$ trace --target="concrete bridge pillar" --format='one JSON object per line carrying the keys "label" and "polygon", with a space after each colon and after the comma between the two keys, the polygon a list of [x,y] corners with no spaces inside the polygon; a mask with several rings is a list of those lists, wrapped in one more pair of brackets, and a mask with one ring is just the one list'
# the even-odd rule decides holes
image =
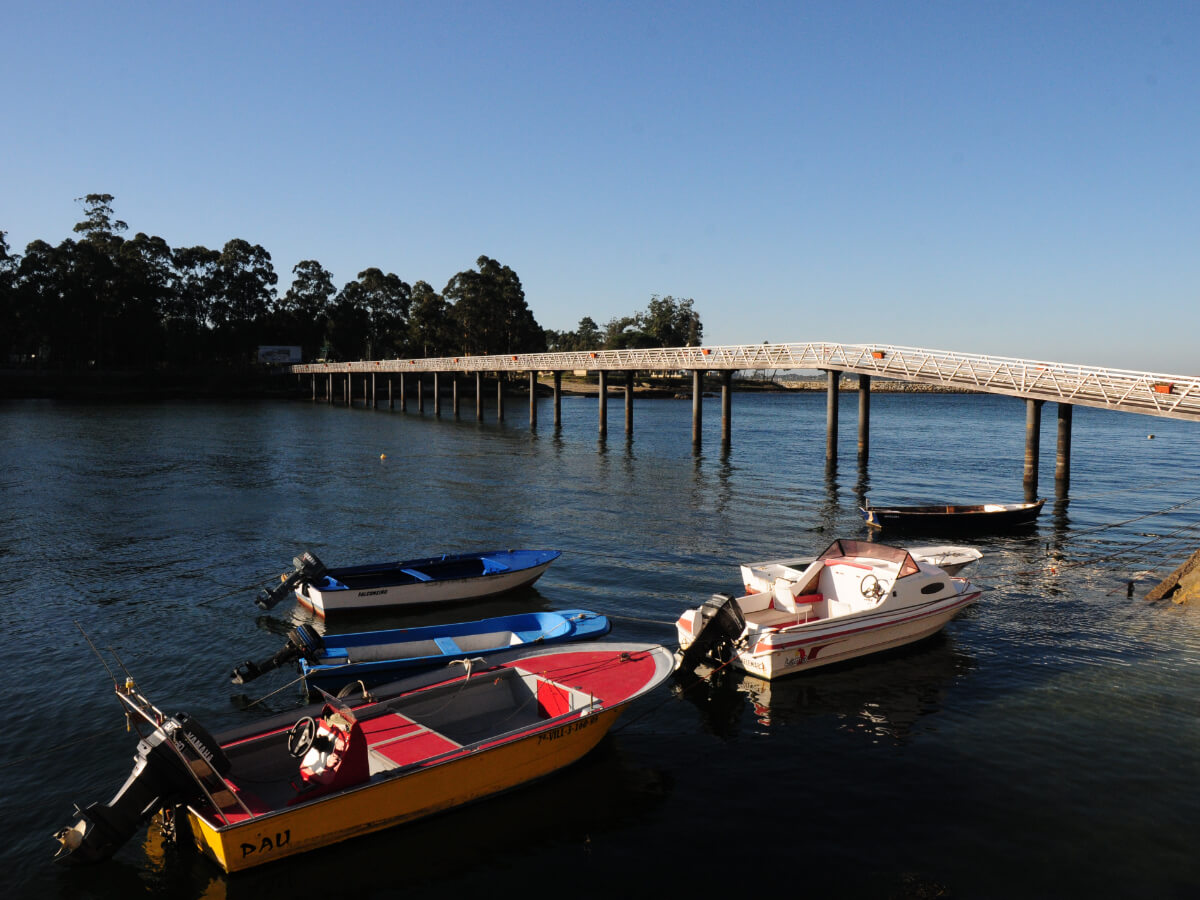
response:
{"label": "concrete bridge pillar", "polygon": [[826,455],[826,467],[836,467],[837,459],[839,388],[840,384],[840,372],[833,370],[827,370],[827,423],[826,436],[827,440]]}
{"label": "concrete bridge pillar", "polygon": [[607,370],[598,370],[598,396],[599,434],[602,439],[607,436]]}
{"label": "concrete bridge pillar", "polygon": [[417,410],[420,414],[424,412],[424,402],[423,379],[419,377],[416,382],[417,392]]}
{"label": "concrete bridge pillar", "polygon": [[440,417],[441,413],[441,395],[440,388],[439,373],[435,371],[433,374],[433,399],[434,415]]}
{"label": "concrete bridge pillar", "polygon": [[693,370],[693,382],[692,389],[693,397],[692,420],[692,440],[694,445],[700,444],[702,437],[702,419],[703,377],[706,370]]}
{"label": "concrete bridge pillar", "polygon": [[731,383],[733,370],[722,370],[721,375],[721,442],[727,448],[731,441]]}
{"label": "concrete bridge pillar", "polygon": [[859,465],[865,464],[869,457],[869,443],[871,384],[871,375],[859,374],[858,419],[858,433],[857,454]]}
{"label": "concrete bridge pillar", "polygon": [[476,372],[475,379],[475,391],[476,417],[477,421],[483,421],[482,382],[482,372]]}
{"label": "concrete bridge pillar", "polygon": [[406,413],[408,408],[406,389],[406,377],[402,372],[400,375],[400,403],[401,411]]}
{"label": "concrete bridge pillar", "polygon": [[1023,483],[1026,501],[1031,502],[1037,498],[1040,445],[1041,409],[1044,401],[1035,399],[1027,399],[1026,404],[1026,434]]}
{"label": "concrete bridge pillar", "polygon": [[528,373],[529,391],[529,420],[531,429],[536,429],[537,423],[537,396],[536,392],[537,384],[537,370],[532,370]]}
{"label": "concrete bridge pillar", "polygon": [[457,419],[459,416],[460,410],[459,387],[459,381],[457,377],[457,372],[451,375],[452,389],[452,410],[453,416]]}
{"label": "concrete bridge pillar", "polygon": [[1060,498],[1066,497],[1069,491],[1070,479],[1070,459],[1073,409],[1072,405],[1059,402],[1057,406],[1057,441],[1055,474],[1056,496]]}
{"label": "concrete bridge pillar", "polygon": [[504,422],[504,406],[503,383],[503,373],[498,371],[497,374],[497,422]]}
{"label": "concrete bridge pillar", "polygon": [[633,433],[633,411],[634,389],[634,378],[635,372],[632,370],[626,372],[625,387],[625,435],[630,437]]}
{"label": "concrete bridge pillar", "polygon": [[561,427],[561,391],[562,371],[553,371],[553,394],[554,426],[556,429]]}

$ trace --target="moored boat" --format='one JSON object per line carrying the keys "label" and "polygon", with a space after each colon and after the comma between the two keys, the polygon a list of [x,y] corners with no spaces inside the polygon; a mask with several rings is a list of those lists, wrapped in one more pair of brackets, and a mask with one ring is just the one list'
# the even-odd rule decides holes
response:
{"label": "moored boat", "polygon": [[281,576],[281,583],[272,589],[263,591],[256,601],[260,608],[271,609],[292,592],[301,605],[320,616],[335,612],[374,610],[396,607],[416,607],[486,598],[532,585],[560,555],[561,551],[517,549],[450,554],[410,560],[328,568],[307,550],[293,560],[294,571]]}
{"label": "moored boat", "polygon": [[156,811],[162,810],[167,832],[186,837],[226,872],[242,870],[436,813],[504,791],[550,774],[579,759],[601,740],[627,705],[662,683],[673,671],[673,654],[659,645],[603,642],[580,648],[572,646],[498,654],[485,663],[464,661],[389,684],[358,703],[325,695],[324,702],[213,737],[187,714],[165,715],[128,681],[115,690],[141,737],[132,775],[108,803],[93,803],[78,812],[78,821],[57,833],[59,862],[86,863],[110,858]]}
{"label": "moored boat", "polygon": [[235,669],[231,680],[241,685],[285,663],[295,661],[308,688],[335,692],[348,684],[357,683],[369,688],[401,677],[407,673],[444,665],[453,659],[480,658],[524,646],[529,647],[594,639],[607,635],[612,625],[606,617],[587,610],[572,609],[563,611],[522,613],[467,622],[343,634],[320,634],[305,624],[291,632],[283,649],[262,662],[247,661]]}
{"label": "moored boat", "polygon": [[940,631],[954,616],[978,600],[982,591],[965,579],[954,576],[929,563],[916,560],[908,550],[870,542],[837,540],[793,581],[776,580],[772,591],[739,597],[719,593],[698,608],[687,610],[676,622],[680,647],[679,668],[687,670],[705,659],[732,664],[748,673],[769,679],[859,657],[917,641]]}
{"label": "moored boat", "polygon": [[[797,581],[816,557],[808,556],[741,564],[740,569],[745,593],[749,594],[773,591],[775,583],[781,580],[789,583]],[[955,575],[968,565],[982,557],[982,553],[973,547],[950,545],[910,545],[906,548],[916,561],[933,564],[950,575]]]}
{"label": "moored boat", "polygon": [[1046,500],[1040,499],[1032,502],[1014,503],[992,503],[973,505],[942,504],[930,505],[878,507],[869,504],[859,509],[868,526],[913,532],[975,533],[1016,528],[1034,524]]}

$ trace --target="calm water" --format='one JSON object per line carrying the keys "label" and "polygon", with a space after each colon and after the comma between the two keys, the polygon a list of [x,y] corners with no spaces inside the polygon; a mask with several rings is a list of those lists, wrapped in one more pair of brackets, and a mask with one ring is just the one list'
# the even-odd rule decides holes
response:
{"label": "calm water", "polygon": [[[676,683],[633,709],[593,755],[561,775],[507,796],[230,879],[205,861],[137,837],[109,864],[78,871],[52,865],[53,832],[72,821],[72,804],[109,799],[129,771],[134,750],[106,675],[74,624],[117,653],[160,707],[187,710],[215,731],[302,703],[286,671],[237,689],[227,678],[236,662],[272,653],[302,614],[285,603],[266,616],[251,601],[305,547],[333,565],[485,547],[556,547],[565,553],[530,593],[407,619],[422,624],[530,609],[591,608],[614,618],[613,638],[674,643],[673,619],[715,591],[736,589],[739,561],[821,551],[833,538],[863,536],[858,502],[1021,500],[1024,405],[1001,397],[875,395],[870,472],[855,463],[856,397],[843,396],[841,469],[824,472],[824,395],[735,397],[733,447],[721,452],[718,400],[706,401],[704,445],[692,451],[689,401],[638,401],[634,440],[625,440],[621,401],[610,402],[609,440],[598,443],[595,400],[567,398],[560,432],[546,403],[531,434],[524,400],[510,402],[503,425],[453,416],[335,408],[303,402],[93,406],[24,401],[0,406],[0,572],[7,599],[0,618],[9,649],[10,714],[1,759],[0,844],[9,897],[304,897],[329,889],[344,897],[455,896],[529,887],[532,878],[577,896],[625,896],[659,889],[725,897],[761,890],[876,897],[1197,896],[1200,880],[1200,609],[1145,603],[1139,596],[1200,544],[1200,446],[1195,425],[1076,409],[1071,502],[1047,508],[1031,534],[975,541],[986,557],[966,572],[993,590],[938,637],[906,651],[770,683],[738,675],[684,689]],[[1054,413],[1046,406],[1042,490],[1053,494]],[[396,617],[329,622],[330,631],[398,625]],[[1124,585],[1142,575],[1132,600]]]}

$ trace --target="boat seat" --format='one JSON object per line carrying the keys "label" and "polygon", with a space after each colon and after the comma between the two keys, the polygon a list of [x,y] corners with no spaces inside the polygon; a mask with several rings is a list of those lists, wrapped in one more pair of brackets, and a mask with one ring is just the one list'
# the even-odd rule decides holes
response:
{"label": "boat seat", "polygon": [[401,572],[410,576],[420,581],[424,582],[433,581],[432,577],[418,570],[409,568],[400,569]]}
{"label": "boat seat", "polygon": [[791,595],[787,590],[776,591],[772,604],[773,608],[793,613],[800,612],[802,607],[809,607],[822,601],[825,596],[821,593],[813,593],[796,596]]}
{"label": "boat seat", "polygon": [[438,637],[434,639],[437,646],[445,655],[455,655],[462,652],[460,648],[453,638],[447,637]]}

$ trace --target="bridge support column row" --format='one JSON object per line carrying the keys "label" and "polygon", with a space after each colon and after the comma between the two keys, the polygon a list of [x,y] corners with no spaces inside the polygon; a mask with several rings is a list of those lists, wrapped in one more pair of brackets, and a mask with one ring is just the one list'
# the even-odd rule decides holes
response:
{"label": "bridge support column row", "polygon": [[[1023,483],[1026,502],[1037,500],[1040,444],[1041,408],[1044,400],[1026,400],[1026,439]],[[1055,491],[1058,498],[1066,497],[1069,491],[1070,479],[1070,461],[1073,409],[1071,404],[1057,403],[1057,440],[1055,466]]]}

